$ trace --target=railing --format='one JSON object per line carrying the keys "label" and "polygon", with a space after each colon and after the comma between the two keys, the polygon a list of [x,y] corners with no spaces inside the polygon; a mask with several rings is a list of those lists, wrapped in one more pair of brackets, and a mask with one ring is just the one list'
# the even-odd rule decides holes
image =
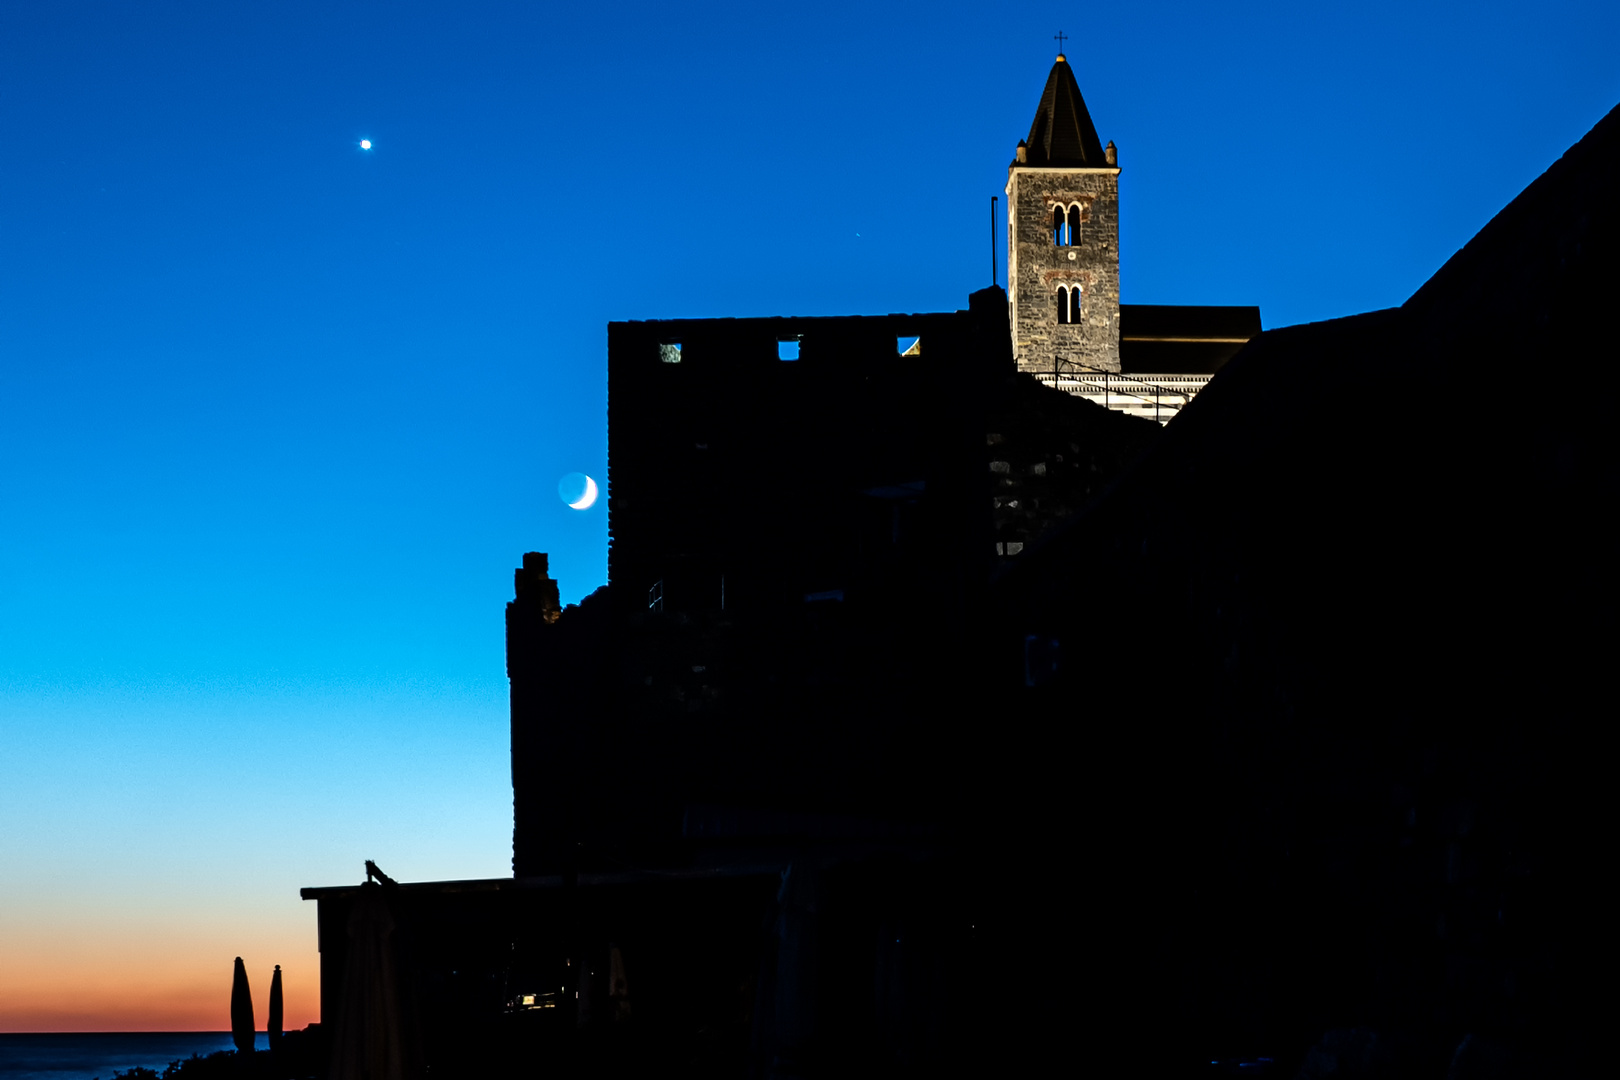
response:
{"label": "railing", "polygon": [[1162,424],[1166,423],[1207,384],[1212,376],[1208,374],[1159,374],[1127,375],[1090,369],[1035,373],[1035,378],[1044,384],[1097,403],[1114,410],[1151,418]]}

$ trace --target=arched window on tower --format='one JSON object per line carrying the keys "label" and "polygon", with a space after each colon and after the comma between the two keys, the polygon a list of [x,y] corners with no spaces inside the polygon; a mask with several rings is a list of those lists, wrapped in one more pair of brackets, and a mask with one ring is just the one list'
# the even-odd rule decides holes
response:
{"label": "arched window on tower", "polygon": [[1069,207],[1067,212],[1068,244],[1072,245],[1077,243],[1080,233],[1081,207],[1077,204]]}
{"label": "arched window on tower", "polygon": [[1062,205],[1054,207],[1053,215],[1053,234],[1055,246],[1069,246],[1071,242],[1071,234],[1065,209]]}
{"label": "arched window on tower", "polygon": [[1057,292],[1057,323],[1062,324],[1079,324],[1081,319],[1082,288],[1078,285],[1072,286],[1059,286]]}

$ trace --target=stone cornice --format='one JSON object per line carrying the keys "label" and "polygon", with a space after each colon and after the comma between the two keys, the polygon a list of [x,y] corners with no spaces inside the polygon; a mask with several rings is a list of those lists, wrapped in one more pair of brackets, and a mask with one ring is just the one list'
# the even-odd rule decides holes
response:
{"label": "stone cornice", "polygon": [[1122,170],[1117,166],[1095,168],[1085,167],[1044,167],[1017,163],[1012,163],[1009,167],[1009,177],[1016,172],[1043,173],[1096,174],[1109,174],[1117,176]]}

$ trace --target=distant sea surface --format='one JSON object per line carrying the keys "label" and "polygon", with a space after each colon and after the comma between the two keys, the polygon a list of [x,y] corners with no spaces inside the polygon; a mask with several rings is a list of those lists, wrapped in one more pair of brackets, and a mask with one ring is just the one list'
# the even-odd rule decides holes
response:
{"label": "distant sea surface", "polygon": [[[0,1034],[0,1079],[15,1080],[110,1080],[113,1072],[143,1065],[160,1073],[172,1061],[234,1048],[231,1033],[215,1032],[56,1033]],[[267,1038],[260,1032],[258,1040],[262,1047]]]}

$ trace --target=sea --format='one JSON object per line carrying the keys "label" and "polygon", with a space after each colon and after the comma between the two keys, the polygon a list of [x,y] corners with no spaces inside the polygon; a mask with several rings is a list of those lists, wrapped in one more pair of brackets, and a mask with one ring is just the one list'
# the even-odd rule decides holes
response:
{"label": "sea", "polygon": [[[0,1080],[111,1080],[113,1072],[143,1066],[159,1073],[172,1061],[234,1048],[230,1031],[218,1032],[54,1033],[0,1034]],[[266,1048],[267,1036],[260,1032],[257,1038],[258,1048]]]}

